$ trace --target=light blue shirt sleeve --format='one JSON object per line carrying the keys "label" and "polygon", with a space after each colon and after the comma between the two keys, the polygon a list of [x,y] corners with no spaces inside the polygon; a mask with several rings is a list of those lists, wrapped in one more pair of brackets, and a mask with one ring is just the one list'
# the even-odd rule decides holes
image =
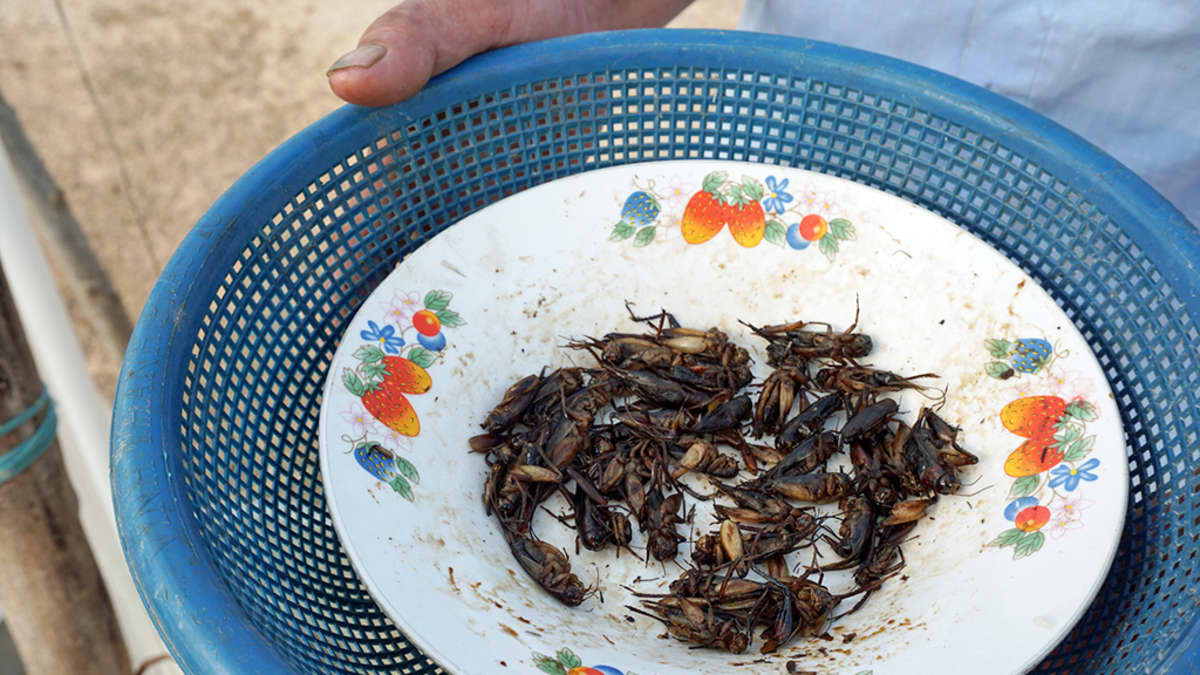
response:
{"label": "light blue shirt sleeve", "polygon": [[1117,158],[1159,191],[1195,224],[1200,224],[1200,0],[1036,0],[1027,2],[930,0],[918,3],[857,1],[837,2],[806,0],[748,0],[741,24],[743,29],[801,36],[881,53],[942,71],[1007,96],[1053,119]]}

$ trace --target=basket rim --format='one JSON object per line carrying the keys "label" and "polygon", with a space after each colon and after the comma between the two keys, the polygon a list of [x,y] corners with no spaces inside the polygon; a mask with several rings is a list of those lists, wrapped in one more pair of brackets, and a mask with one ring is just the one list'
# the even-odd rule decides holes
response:
{"label": "basket rim", "polygon": [[[880,83],[920,95],[918,106],[962,125],[963,118],[1001,133],[1005,146],[1037,162],[1067,183],[1095,183],[1107,189],[1085,196],[1133,239],[1179,297],[1194,320],[1200,320],[1200,295],[1196,272],[1200,262],[1200,231],[1148,184],[1106,153],[1049,119],[1013,101],[956,78],[886,56],[812,40],[743,31],[644,29],[571,36],[504,48],[471,59],[435,79],[412,100],[385,108],[341,107],[285,141],[248,170],[216,200],[181,243],[157,281],[139,317],[119,376],[111,435],[111,479],[119,532],[127,563],[143,601],[170,651],[188,672],[237,671],[292,672],[282,653],[255,627],[218,574],[178,476],[183,475],[179,453],[178,398],[200,317],[223,276],[248,242],[280,207],[342,156],[413,121],[507,86],[610,70],[672,66],[726,66],[731,61],[744,70],[751,61],[763,70],[803,77],[806,69]],[[1163,664],[1185,663],[1200,653],[1199,617],[1169,652]]]}

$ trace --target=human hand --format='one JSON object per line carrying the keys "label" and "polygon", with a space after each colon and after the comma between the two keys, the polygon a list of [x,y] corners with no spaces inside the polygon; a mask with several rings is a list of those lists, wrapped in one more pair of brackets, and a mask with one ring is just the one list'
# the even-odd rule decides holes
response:
{"label": "human hand", "polygon": [[336,95],[351,103],[368,106],[382,106],[407,99],[420,90],[431,77],[448,69],[473,55],[490,49],[540,39],[599,30],[662,26],[686,7],[693,0],[405,0],[372,22],[360,39],[358,48],[338,59],[328,72],[329,84]]}

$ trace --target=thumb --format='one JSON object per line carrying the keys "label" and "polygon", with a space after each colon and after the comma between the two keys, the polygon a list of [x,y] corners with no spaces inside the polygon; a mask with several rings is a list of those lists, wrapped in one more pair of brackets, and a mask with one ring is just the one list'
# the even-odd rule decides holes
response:
{"label": "thumb", "polygon": [[364,33],[357,48],[337,60],[327,72],[330,85],[335,94],[351,103],[368,106],[388,105],[409,98],[421,89],[431,77],[448,69],[475,54],[494,48],[526,41],[601,29],[661,25],[683,9],[691,0],[515,0],[405,0],[375,20]]}
{"label": "thumb", "polygon": [[351,103],[369,106],[387,105],[411,97],[434,75],[477,53],[497,45],[497,38],[507,33],[512,10],[510,2],[455,2],[420,0],[409,0],[394,7],[374,21],[361,37],[358,47],[337,60],[327,73],[330,85],[335,94]]}

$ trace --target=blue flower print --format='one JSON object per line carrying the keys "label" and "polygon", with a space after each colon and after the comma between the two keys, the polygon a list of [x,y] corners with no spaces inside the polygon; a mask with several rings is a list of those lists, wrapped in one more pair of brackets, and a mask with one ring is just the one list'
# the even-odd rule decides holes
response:
{"label": "blue flower print", "polygon": [[786,204],[793,200],[793,196],[785,190],[789,183],[789,179],[785,179],[778,180],[773,176],[766,177],[767,193],[762,202],[764,208],[770,212],[780,214],[786,210]]}
{"label": "blue flower print", "polygon": [[379,343],[387,353],[394,354],[399,354],[400,350],[405,344],[405,340],[397,334],[395,328],[390,325],[385,325],[381,327],[373,321],[368,321],[369,327],[367,330],[363,330],[360,334],[363,340]]}
{"label": "blue flower print", "polygon": [[1096,481],[1099,477],[1091,471],[1100,465],[1099,459],[1092,458],[1077,467],[1073,468],[1065,464],[1060,464],[1051,470],[1051,477],[1048,485],[1052,488],[1062,487],[1068,492],[1074,491],[1081,481]]}

